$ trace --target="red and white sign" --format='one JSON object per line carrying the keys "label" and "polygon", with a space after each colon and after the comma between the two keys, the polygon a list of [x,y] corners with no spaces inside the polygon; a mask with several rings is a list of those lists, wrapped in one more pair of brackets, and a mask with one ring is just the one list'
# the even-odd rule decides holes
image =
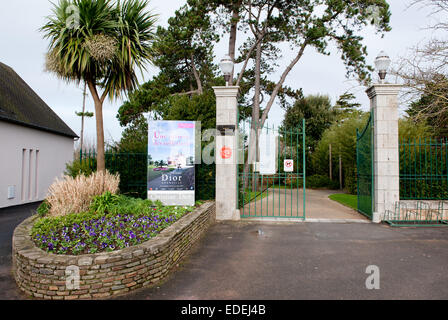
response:
{"label": "red and white sign", "polygon": [[224,146],[221,150],[220,152],[221,158],[225,160],[226,159],[230,159],[232,156],[232,149],[226,146]]}
{"label": "red and white sign", "polygon": [[284,172],[293,172],[294,170],[294,161],[290,159],[286,159],[285,161],[284,159]]}

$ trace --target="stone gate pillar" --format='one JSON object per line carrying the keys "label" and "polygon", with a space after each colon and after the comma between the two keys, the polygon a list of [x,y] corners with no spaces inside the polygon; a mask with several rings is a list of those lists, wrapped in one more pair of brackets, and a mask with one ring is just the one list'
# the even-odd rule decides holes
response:
{"label": "stone gate pillar", "polygon": [[373,215],[373,222],[380,222],[385,210],[393,210],[395,202],[399,200],[399,147],[398,124],[399,115],[398,112],[398,94],[402,86],[395,84],[374,84],[366,91],[371,103],[371,111],[373,116],[374,136],[373,154],[374,184]]}
{"label": "stone gate pillar", "polygon": [[215,157],[216,169],[216,218],[218,221],[227,220],[240,220],[240,213],[238,209],[237,181],[238,151],[238,115],[237,98],[239,87],[235,86],[228,86],[226,87],[214,87],[216,98],[216,112],[217,134],[215,141],[216,145]]}

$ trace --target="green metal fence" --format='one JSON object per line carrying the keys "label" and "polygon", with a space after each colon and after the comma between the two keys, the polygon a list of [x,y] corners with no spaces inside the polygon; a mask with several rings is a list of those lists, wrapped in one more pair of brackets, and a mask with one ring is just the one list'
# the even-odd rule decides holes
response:
{"label": "green metal fence", "polygon": [[399,145],[400,149],[400,200],[441,200],[448,199],[448,139],[443,139],[424,138],[426,139],[401,140]]}
{"label": "green metal fence", "polygon": [[357,211],[372,219],[373,210],[374,190],[374,180],[373,157],[373,113],[371,113],[365,128],[360,134],[357,128],[357,145],[356,149],[357,157]]}
{"label": "green metal fence", "polygon": [[[240,145],[240,154],[245,163],[239,166],[238,175],[238,183],[239,205],[242,218],[294,218],[305,219],[305,213],[306,183],[305,179],[306,173],[306,166],[305,147],[306,143],[305,120],[303,120],[301,126],[292,130],[288,130],[267,126],[257,129],[262,134],[273,135],[277,136],[277,173],[269,175],[262,175],[257,167],[247,162],[248,148],[251,126],[251,122],[244,122],[240,123],[240,135],[243,141]],[[284,160],[293,160],[293,172],[284,172]]]}
{"label": "green metal fence", "polygon": [[[105,152],[105,164],[108,171],[113,174],[118,173],[120,176],[120,192],[123,194],[135,197],[143,198],[147,198],[147,153],[127,153]],[[80,155],[79,159],[81,164],[81,168],[86,167],[93,171],[96,170],[97,162],[97,155],[95,150],[90,150],[86,151],[80,151]]]}
{"label": "green metal fence", "polygon": [[[147,199],[147,181],[148,155],[145,153],[131,153],[105,152],[105,159],[106,169],[112,173],[119,173],[120,177],[120,192],[130,196]],[[196,165],[195,194],[196,200],[209,200],[215,198],[215,165],[200,164]],[[80,152],[79,159],[82,170],[87,171],[95,171],[97,164],[95,150],[84,150]]]}

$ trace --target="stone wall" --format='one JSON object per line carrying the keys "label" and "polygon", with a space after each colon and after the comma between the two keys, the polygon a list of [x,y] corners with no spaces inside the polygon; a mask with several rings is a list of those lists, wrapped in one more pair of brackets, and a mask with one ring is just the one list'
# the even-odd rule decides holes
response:
{"label": "stone wall", "polygon": [[[36,216],[27,219],[15,229],[13,237],[13,273],[19,288],[29,295],[37,298],[57,300],[91,299],[108,297],[113,295],[122,294],[139,288],[156,284],[166,277],[173,268],[177,266],[188,253],[189,249],[200,239],[215,220],[215,202],[208,202],[164,230],[156,237],[139,245],[113,252],[74,256],[50,254],[36,247],[31,239],[30,233]],[[79,286],[70,291],[70,287],[78,283],[71,281],[73,267],[79,271]]]}

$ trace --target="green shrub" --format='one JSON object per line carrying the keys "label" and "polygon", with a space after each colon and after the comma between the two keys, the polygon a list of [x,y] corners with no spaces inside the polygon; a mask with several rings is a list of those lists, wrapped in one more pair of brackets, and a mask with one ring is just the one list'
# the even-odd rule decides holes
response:
{"label": "green shrub", "polygon": [[66,170],[64,174],[73,178],[75,178],[80,175],[90,176],[94,171],[88,162],[83,161],[83,162],[78,161],[80,160],[74,160],[73,162],[69,163],[66,164]]}
{"label": "green shrub", "polygon": [[357,184],[356,169],[352,167],[347,169],[348,172],[345,175],[345,186],[344,188],[346,192],[352,195],[357,194]]}
{"label": "green shrub", "polygon": [[47,200],[44,200],[39,206],[37,209],[37,214],[42,217],[46,216],[48,213],[51,207],[51,206]]}
{"label": "green shrub", "polygon": [[330,180],[329,177],[322,175],[313,175],[306,178],[306,187],[309,188],[317,188],[315,189],[322,188],[330,189],[334,190],[339,189],[339,182],[334,180]]}
{"label": "green shrub", "polygon": [[195,172],[195,196],[196,200],[215,200],[215,165],[200,164],[195,166],[196,171]]}
{"label": "green shrub", "polygon": [[103,195],[95,196],[92,200],[90,205],[90,209],[95,212],[100,213],[110,212],[110,211],[112,207],[117,205],[120,201],[120,196],[116,194],[112,194],[110,191],[106,191]]}

